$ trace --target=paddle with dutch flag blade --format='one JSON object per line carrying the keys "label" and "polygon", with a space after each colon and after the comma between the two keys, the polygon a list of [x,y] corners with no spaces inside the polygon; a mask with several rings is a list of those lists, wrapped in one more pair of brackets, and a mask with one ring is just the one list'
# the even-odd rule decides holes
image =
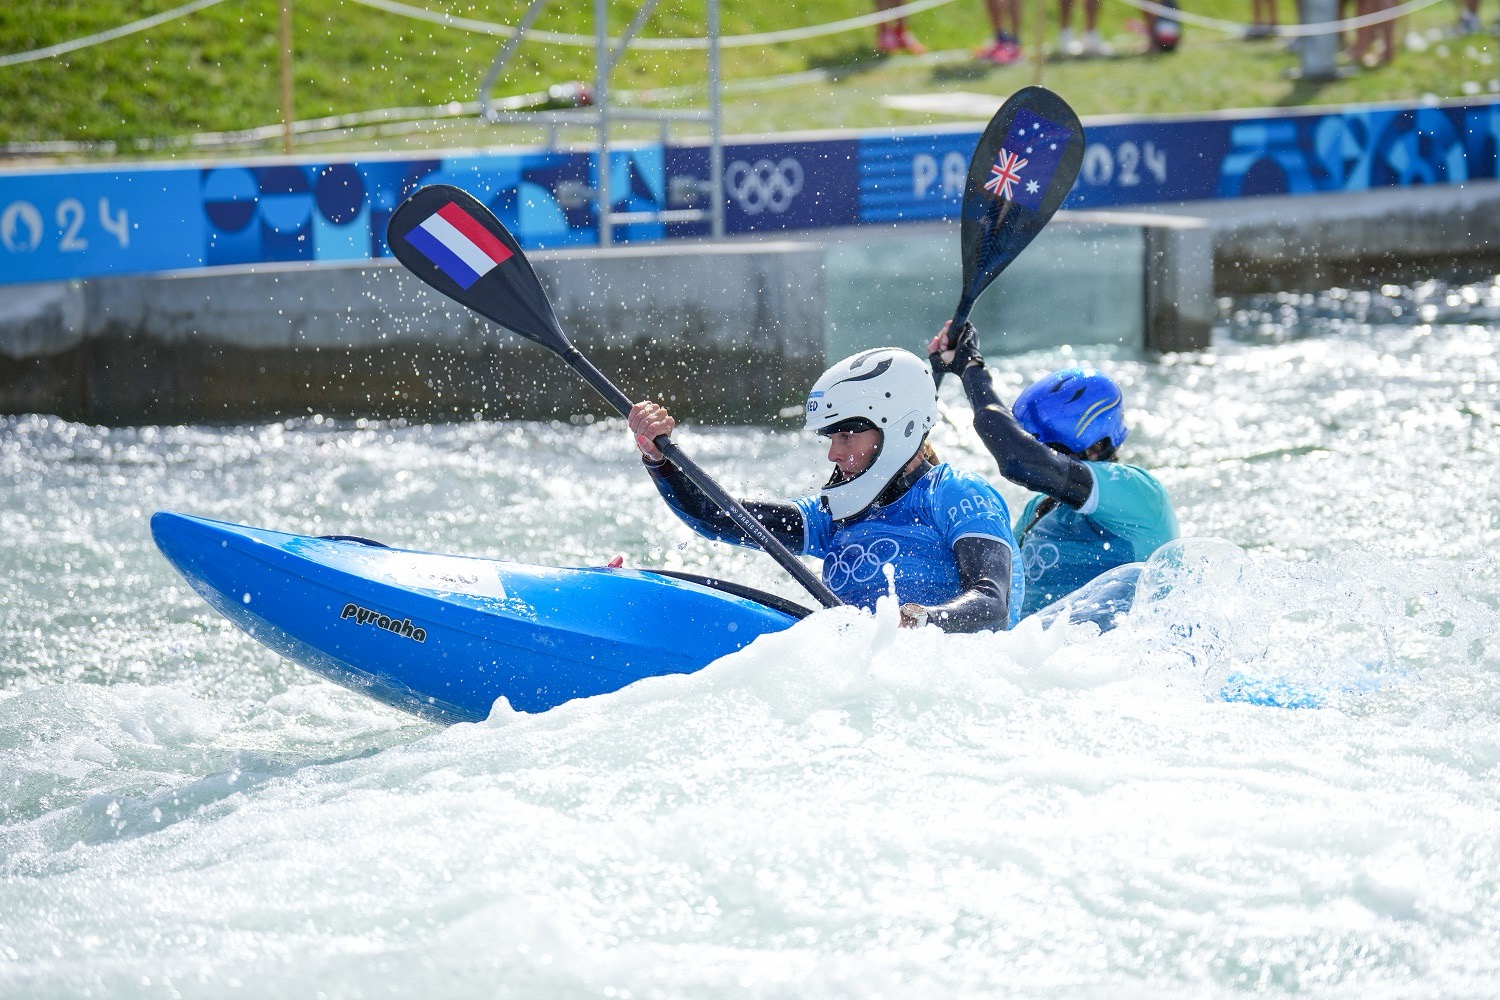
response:
{"label": "paddle with dutch flag blade", "polygon": [[[483,204],[465,191],[445,184],[420,188],[395,210],[387,227],[387,242],[397,259],[430,286],[507,329],[554,352],[580,374],[621,417],[627,415],[633,403],[568,340],[535,273],[517,241]],[[659,450],[826,608],[842,604],[823,582],[664,434],[653,440]]]}
{"label": "paddle with dutch flag blade", "polygon": [[[948,330],[956,337],[983,291],[1005,270],[1046,225],[1075,184],[1085,148],[1084,130],[1075,112],[1060,96],[1042,87],[1027,87],[1015,93],[1001,106],[981,136],[971,160],[961,206],[962,293]],[[944,373],[937,354],[931,355],[935,380],[940,384]]]}

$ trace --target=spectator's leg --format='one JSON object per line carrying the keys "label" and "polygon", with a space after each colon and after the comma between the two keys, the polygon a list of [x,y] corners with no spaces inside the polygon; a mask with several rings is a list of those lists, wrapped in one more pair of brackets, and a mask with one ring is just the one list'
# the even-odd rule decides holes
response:
{"label": "spectator's leg", "polygon": [[[1381,44],[1380,65],[1387,65],[1391,63],[1394,57],[1396,48],[1396,23],[1398,19],[1393,18],[1377,25],[1375,29],[1377,38]],[[1393,5],[1392,0],[1380,0],[1377,8],[1383,11],[1388,11]]]}
{"label": "spectator's leg", "polygon": [[1059,0],[1060,27],[1057,50],[1060,55],[1071,56],[1081,54],[1081,46],[1075,37],[1072,25],[1073,0]]}
{"label": "spectator's leg", "polygon": [[1082,43],[1083,49],[1083,54],[1091,56],[1106,56],[1112,54],[1111,47],[1104,43],[1097,29],[1100,0],[1084,0],[1084,12],[1085,32]]}
{"label": "spectator's leg", "polygon": [[1480,24],[1478,16],[1478,0],[1464,0],[1464,10],[1460,13],[1459,30],[1460,34],[1472,34],[1480,31]]}
{"label": "spectator's leg", "polygon": [[1004,32],[1000,0],[986,0],[986,9],[992,28],[992,37],[987,43],[974,50],[974,58],[981,60],[992,60],[1003,37]]}
{"label": "spectator's leg", "polygon": [[[899,51],[900,47],[899,37],[893,21],[883,22],[877,26],[877,52],[882,55],[887,55]],[[875,7],[878,12],[888,10],[898,5],[901,0],[875,0]]]}
{"label": "spectator's leg", "polygon": [[1245,32],[1244,37],[1249,38],[1264,38],[1273,35],[1276,13],[1274,0],[1251,0],[1252,10],[1252,22]]}
{"label": "spectator's leg", "polygon": [[911,54],[918,55],[925,54],[927,50],[904,23],[904,18],[895,22],[897,41],[900,49]]}
{"label": "spectator's leg", "polygon": [[[1355,28],[1352,33],[1345,31],[1338,32],[1338,47],[1349,53],[1349,57],[1356,61],[1362,60],[1370,49],[1370,28]],[[1338,0],[1338,12],[1334,14],[1341,22],[1351,18],[1356,18],[1370,6],[1372,0]],[[1355,49],[1359,49],[1357,55]]]}
{"label": "spectator's leg", "polygon": [[975,52],[975,57],[1002,65],[1017,61],[1021,56],[1019,5],[1021,0],[986,0],[986,7],[994,32],[993,40]]}
{"label": "spectator's leg", "polygon": [[[1351,61],[1360,65],[1366,65],[1369,58],[1370,46],[1373,39],[1373,30],[1368,26],[1362,26],[1355,29],[1352,42],[1348,48],[1348,55]],[[1357,0],[1355,7],[1355,15],[1361,17],[1373,11],[1374,5],[1373,0]],[[1342,9],[1340,13],[1341,19],[1343,15]]]}

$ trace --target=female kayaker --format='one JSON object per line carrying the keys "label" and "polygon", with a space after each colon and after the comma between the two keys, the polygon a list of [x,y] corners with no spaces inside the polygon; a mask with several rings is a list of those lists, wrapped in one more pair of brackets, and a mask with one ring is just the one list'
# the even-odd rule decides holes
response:
{"label": "female kayaker", "polygon": [[1016,525],[1026,579],[1023,615],[1030,614],[1070,594],[1117,567],[1147,559],[1157,548],[1178,536],[1178,522],[1168,494],[1159,481],[1141,467],[1120,463],[1115,452],[1129,433],[1123,417],[1121,389],[1110,379],[1094,369],[1068,368],[1046,375],[1019,394],[1013,412],[998,397],[981,355],[976,330],[967,323],[950,345],[947,323],[928,346],[932,365],[960,376],[974,413],[974,428],[1007,480],[1039,493],[1027,505]]}
{"label": "female kayaker", "polygon": [[[822,579],[843,602],[871,609],[889,589],[883,566],[891,565],[905,627],[930,623],[951,632],[1005,629],[1017,621],[1023,586],[1008,509],[1002,497],[985,479],[939,462],[925,442],[938,413],[930,369],[913,354],[893,347],[858,353],[830,368],[811,389],[806,404],[806,428],[829,438],[828,460],[836,466],[819,495],[790,503],[746,502],[746,509],[792,551],[823,558]],[[753,544],[740,528],[663,456],[652,441],[676,427],[670,412],[653,401],[634,404],[627,422],[658,489],[676,514],[700,535],[737,544]]]}

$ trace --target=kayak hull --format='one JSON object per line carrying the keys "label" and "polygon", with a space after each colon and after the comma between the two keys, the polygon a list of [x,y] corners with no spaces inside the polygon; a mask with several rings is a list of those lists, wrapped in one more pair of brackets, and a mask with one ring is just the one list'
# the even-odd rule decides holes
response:
{"label": "kayak hull", "polygon": [[488,559],[400,550],[357,539],[302,536],[159,511],[150,522],[156,545],[199,595],[234,624],[278,653],[324,677],[393,706],[444,723],[483,720],[502,696],[518,711],[541,712],[576,698],[611,692],[644,677],[695,671],[767,634],[790,627],[797,615],[738,595],[656,573],[611,568],[545,568]]}

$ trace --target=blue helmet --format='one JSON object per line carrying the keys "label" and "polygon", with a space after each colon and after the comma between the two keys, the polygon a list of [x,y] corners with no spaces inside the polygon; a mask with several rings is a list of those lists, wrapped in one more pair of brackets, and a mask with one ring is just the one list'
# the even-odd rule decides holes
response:
{"label": "blue helmet", "polygon": [[1013,413],[1021,427],[1047,445],[1059,445],[1074,454],[1081,454],[1102,439],[1106,439],[1117,449],[1129,433],[1124,422],[1121,391],[1115,382],[1096,370],[1073,367],[1053,372],[1026,388],[1015,401]]}

